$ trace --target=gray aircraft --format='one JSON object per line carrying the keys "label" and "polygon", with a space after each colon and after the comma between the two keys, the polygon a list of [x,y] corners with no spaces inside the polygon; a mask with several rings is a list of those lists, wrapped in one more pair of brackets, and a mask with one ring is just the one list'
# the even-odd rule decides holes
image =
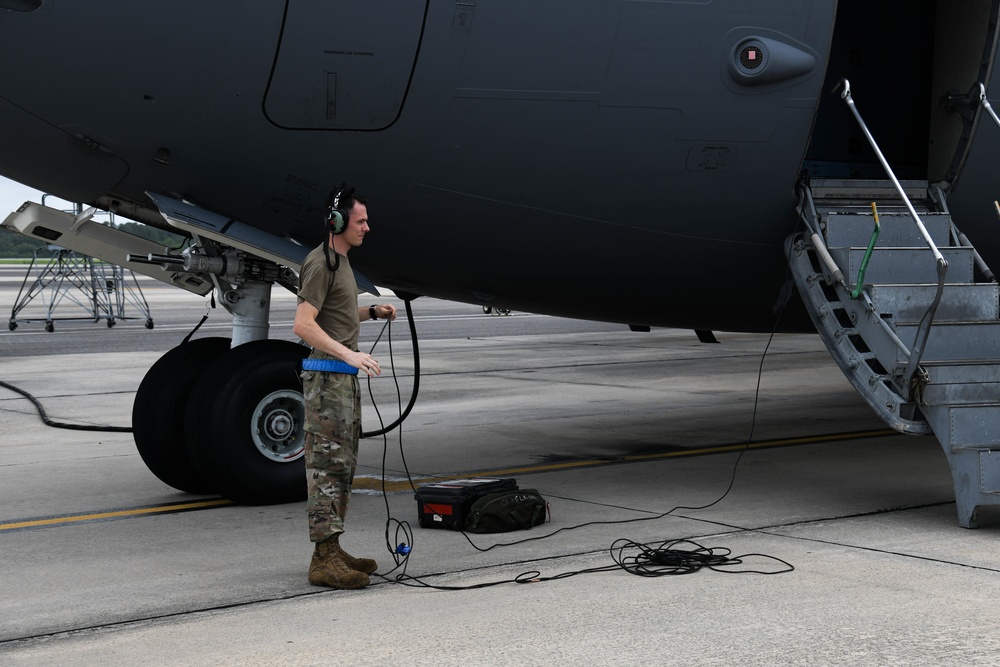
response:
{"label": "gray aircraft", "polygon": [[35,188],[190,237],[184,250],[169,251],[72,214],[29,203],[6,218],[7,227],[128,267],[197,293],[214,291],[234,316],[232,339],[199,339],[170,351],[150,371],[137,394],[133,421],[138,448],[154,474],[183,491],[213,490],[246,503],[302,498],[301,398],[291,369],[304,352],[297,344],[266,340],[271,285],[293,286],[300,261],[324,236],[325,201],[332,185],[348,180],[369,196],[380,239],[377,249],[358,248],[351,261],[362,277],[408,298],[421,294],[482,305],[632,325],[757,332],[818,330],[854,386],[889,424],[903,432],[936,434],[954,473],[960,525],[975,526],[978,506],[995,504],[1000,484],[1000,346],[996,281],[987,267],[1000,261],[995,200],[1000,194],[993,162],[1000,153],[1000,126],[986,95],[994,86],[999,0],[863,2],[856,0],[359,0],[254,3],[0,0],[0,173]]}

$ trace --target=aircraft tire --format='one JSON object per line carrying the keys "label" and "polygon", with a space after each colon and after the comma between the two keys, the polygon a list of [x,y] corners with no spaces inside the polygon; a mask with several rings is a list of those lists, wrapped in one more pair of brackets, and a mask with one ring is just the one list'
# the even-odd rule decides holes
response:
{"label": "aircraft tire", "polygon": [[218,493],[238,503],[263,505],[300,501],[307,496],[303,454],[303,432],[304,407],[298,370],[300,361],[308,355],[308,348],[293,342],[278,340],[259,340],[235,347],[210,365],[189,397],[185,419],[185,440],[189,455],[201,474],[215,486]]}
{"label": "aircraft tire", "polygon": [[193,340],[178,346],[164,354],[147,372],[136,393],[132,414],[133,438],[140,455],[151,472],[163,482],[181,491],[198,494],[214,493],[215,489],[198,472],[193,465],[184,444],[184,414],[189,396],[206,366],[230,350],[230,338],[211,337]]}

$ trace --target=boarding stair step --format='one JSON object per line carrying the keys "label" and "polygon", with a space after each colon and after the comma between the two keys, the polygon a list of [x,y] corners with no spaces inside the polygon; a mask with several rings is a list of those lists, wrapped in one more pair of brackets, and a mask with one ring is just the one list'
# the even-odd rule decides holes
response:
{"label": "boarding stair step", "polygon": [[964,360],[938,361],[923,361],[920,366],[926,371],[930,384],[982,383],[1000,383],[1000,359],[968,359]]}
{"label": "boarding stair step", "polygon": [[[947,283],[944,288],[941,300],[935,315],[935,322],[993,320],[1000,318],[1000,287],[995,283]],[[937,285],[929,283],[913,284],[872,284],[868,290],[877,313],[884,318],[903,322],[920,320],[932,303],[937,291]]]}
{"label": "boarding stair step", "polygon": [[922,405],[948,406],[997,406],[1000,410],[1000,382],[965,382],[963,383],[929,383],[922,390],[921,401]]}
{"label": "boarding stair step", "polygon": [[[874,217],[870,209],[866,213],[860,212],[832,211],[824,216],[826,244],[831,248],[852,247],[867,247],[874,230]],[[884,213],[880,211],[879,218],[880,228],[875,247],[927,247],[926,241],[908,212]],[[921,220],[935,244],[939,247],[951,246],[951,237],[950,233],[952,222],[949,214],[936,212],[919,213]]]}
{"label": "boarding stair step", "polygon": [[[884,179],[859,179],[815,178],[810,180],[809,188],[819,210],[819,201],[830,203],[851,203],[866,205],[872,201],[891,201],[899,205],[899,195],[892,181]],[[900,180],[898,181],[908,198],[917,201],[929,199],[927,180]]]}
{"label": "boarding stair step", "polygon": [[956,405],[927,406],[925,413],[933,428],[935,434],[947,451],[967,449],[986,450],[1000,450],[1000,403],[985,403],[981,404],[969,403]]}
{"label": "boarding stair step", "polygon": [[[945,322],[935,321],[929,333],[921,363],[936,361],[961,361],[975,359],[1000,359],[1000,321],[991,321]],[[902,342],[912,349],[919,323],[897,323],[895,326],[897,334]],[[899,358],[899,363],[905,363],[905,359]]]}
{"label": "boarding stair step", "polygon": [[[864,280],[866,284],[889,284],[938,283],[937,264],[930,247],[876,247],[873,251],[866,269]],[[949,283],[974,283],[974,249],[967,247],[945,247],[939,249],[948,264],[946,279]],[[841,269],[850,289],[856,287],[859,272],[867,252],[867,247],[830,248],[830,253]]]}

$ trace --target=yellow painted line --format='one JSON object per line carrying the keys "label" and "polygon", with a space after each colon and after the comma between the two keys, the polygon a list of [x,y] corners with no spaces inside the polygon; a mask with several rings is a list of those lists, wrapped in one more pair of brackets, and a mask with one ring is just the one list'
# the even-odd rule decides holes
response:
{"label": "yellow painted line", "polygon": [[130,517],[215,507],[236,504],[229,500],[219,498],[218,500],[202,501],[170,505],[146,507],[115,511],[67,516],[10,523],[0,524],[0,531],[58,525],[80,522],[126,517]]}
{"label": "yellow painted line", "polygon": [[[864,438],[880,437],[897,434],[891,429],[876,430],[773,440],[742,444],[724,445],[659,453],[565,462],[485,471],[475,471],[451,475],[413,478],[416,485],[475,477],[498,477],[521,474],[531,474],[606,465],[627,462],[636,462],[710,454],[718,454],[749,449],[763,449],[777,447],[835,442]],[[63,525],[82,522],[204,509],[235,505],[232,501],[225,499],[210,500],[67,516],[0,524],[0,531]],[[403,480],[385,481],[384,486],[381,479],[370,477],[359,477],[354,480],[354,488],[378,491],[399,492],[411,490],[409,481]]]}
{"label": "yellow painted line", "polygon": [[[426,484],[473,477],[499,477],[518,474],[531,474],[605,465],[626,462],[636,462],[670,458],[686,457],[707,454],[718,454],[749,449],[760,449],[831,442],[895,435],[898,433],[890,428],[878,430],[783,439],[737,444],[680,450],[653,454],[624,456],[565,462],[496,470],[467,472],[454,475],[414,478],[414,485]],[[385,481],[384,486],[381,478],[355,478],[353,487],[367,490],[397,492],[411,490],[410,482],[406,480]]]}

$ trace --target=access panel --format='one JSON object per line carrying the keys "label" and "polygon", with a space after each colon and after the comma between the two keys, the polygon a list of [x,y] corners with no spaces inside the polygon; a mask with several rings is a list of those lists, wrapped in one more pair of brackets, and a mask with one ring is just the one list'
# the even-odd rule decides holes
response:
{"label": "access panel", "polygon": [[265,113],[272,123],[287,129],[382,130],[392,125],[401,112],[419,45],[427,2],[388,0],[343,0],[335,1],[288,2],[281,41],[264,104]]}

